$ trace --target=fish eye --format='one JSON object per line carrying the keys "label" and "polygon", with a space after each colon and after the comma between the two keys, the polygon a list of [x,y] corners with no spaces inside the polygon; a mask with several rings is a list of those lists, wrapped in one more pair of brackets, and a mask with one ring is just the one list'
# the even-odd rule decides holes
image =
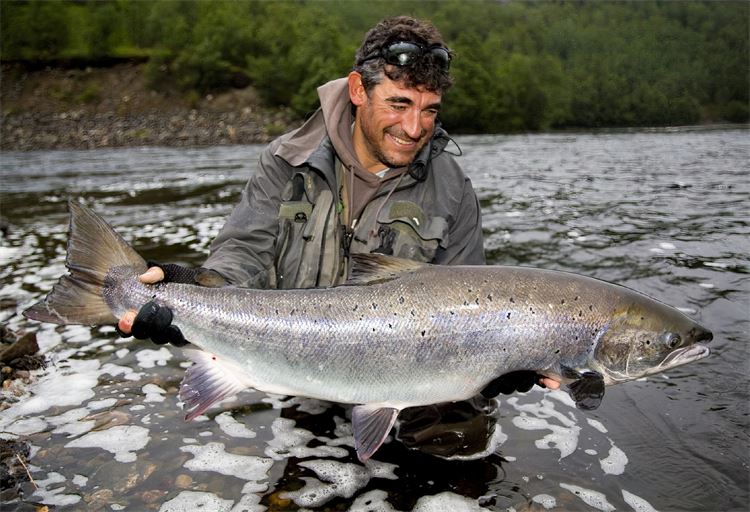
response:
{"label": "fish eye", "polygon": [[666,332],[662,337],[664,344],[668,346],[671,349],[677,348],[681,344],[682,340],[680,335],[676,333]]}

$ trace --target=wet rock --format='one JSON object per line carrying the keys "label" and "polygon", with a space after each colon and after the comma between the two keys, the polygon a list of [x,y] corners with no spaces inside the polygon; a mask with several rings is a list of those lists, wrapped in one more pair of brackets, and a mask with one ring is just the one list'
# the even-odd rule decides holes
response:
{"label": "wet rock", "polygon": [[20,484],[31,481],[31,479],[25,465],[28,461],[30,450],[29,444],[25,442],[17,440],[0,439],[0,489],[2,489],[2,501],[9,501],[17,498],[21,495]]}
{"label": "wet rock", "polygon": [[16,340],[8,346],[3,347],[0,351],[0,363],[9,364],[14,360],[23,356],[36,354],[38,352],[39,348],[36,337],[36,333],[29,332],[18,338],[16,333]]}
{"label": "wet rock", "polygon": [[[13,340],[9,344],[4,342],[0,349],[0,379],[2,379],[2,388],[11,391],[14,387],[13,381],[19,379],[26,383],[30,382],[31,376],[30,371],[45,367],[45,357],[38,353],[39,349],[35,333],[31,332],[20,335],[4,326],[1,333],[3,340]],[[7,396],[2,398],[7,401]]]}
{"label": "wet rock", "polygon": [[191,487],[193,483],[193,479],[188,475],[184,474],[179,474],[176,479],[174,483],[177,488],[182,489],[187,489]]}

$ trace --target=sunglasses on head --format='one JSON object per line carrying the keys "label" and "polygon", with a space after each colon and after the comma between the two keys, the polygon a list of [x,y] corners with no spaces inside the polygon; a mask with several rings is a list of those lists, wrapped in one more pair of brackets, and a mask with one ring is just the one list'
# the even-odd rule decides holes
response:
{"label": "sunglasses on head", "polygon": [[401,67],[413,65],[416,61],[429,54],[433,56],[436,63],[443,69],[447,70],[450,66],[451,56],[448,49],[440,45],[434,45],[426,46],[418,43],[401,41],[380,48],[361,59],[358,63],[358,66],[369,60],[382,57],[387,63]]}

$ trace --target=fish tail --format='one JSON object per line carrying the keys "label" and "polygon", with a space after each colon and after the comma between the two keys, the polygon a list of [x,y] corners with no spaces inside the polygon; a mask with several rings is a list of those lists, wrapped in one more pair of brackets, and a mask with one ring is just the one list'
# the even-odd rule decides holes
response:
{"label": "fish tail", "polygon": [[114,267],[131,267],[136,274],[144,272],[147,267],[142,257],[96,213],[77,202],[71,200],[68,204],[70,212],[70,230],[67,251],[66,263],[69,273],[61,278],[46,297],[23,312],[23,316],[34,320],[59,324],[74,324],[97,325],[117,323],[117,318],[110,309],[103,292],[108,273]]}

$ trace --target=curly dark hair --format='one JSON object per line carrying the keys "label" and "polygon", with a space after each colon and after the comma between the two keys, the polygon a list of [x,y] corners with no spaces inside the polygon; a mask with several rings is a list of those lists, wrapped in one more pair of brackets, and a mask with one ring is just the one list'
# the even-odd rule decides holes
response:
{"label": "curly dark hair", "polygon": [[413,42],[426,46],[436,45],[445,46],[442,36],[434,25],[426,20],[420,20],[407,16],[397,16],[384,19],[367,32],[362,44],[355,54],[354,70],[362,75],[364,87],[367,93],[381,81],[383,75],[410,88],[421,86],[432,92],[442,93],[452,86],[453,81],[448,70],[440,65],[432,54],[427,54],[412,65],[400,67],[386,63],[382,57],[364,61],[365,57],[390,44],[401,41]]}

